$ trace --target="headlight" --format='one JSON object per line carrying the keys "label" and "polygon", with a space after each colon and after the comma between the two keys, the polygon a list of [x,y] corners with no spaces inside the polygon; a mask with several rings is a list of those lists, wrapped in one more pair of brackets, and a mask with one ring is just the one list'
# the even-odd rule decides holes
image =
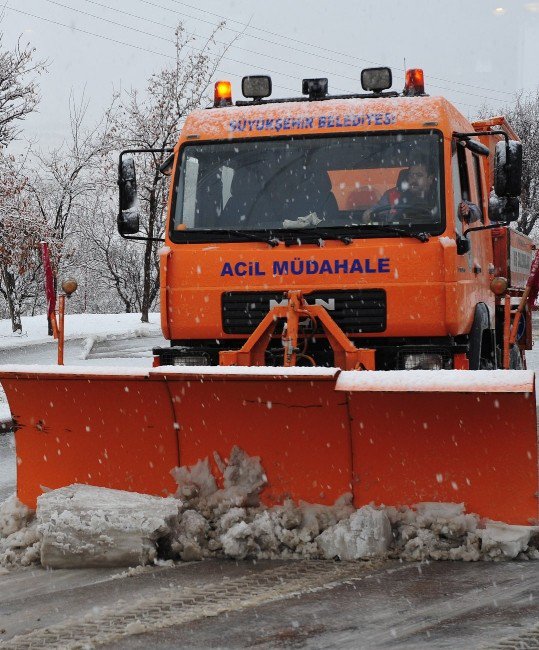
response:
{"label": "headlight", "polygon": [[402,365],[405,370],[438,370],[444,368],[443,355],[438,353],[423,353],[402,354]]}
{"label": "headlight", "polygon": [[184,355],[180,356],[174,356],[173,361],[173,366],[204,366],[209,365],[209,360],[207,355]]}

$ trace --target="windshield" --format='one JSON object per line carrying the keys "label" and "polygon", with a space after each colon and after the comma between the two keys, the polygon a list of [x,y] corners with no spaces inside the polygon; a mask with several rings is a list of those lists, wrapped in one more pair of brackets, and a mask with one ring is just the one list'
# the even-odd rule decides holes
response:
{"label": "windshield", "polygon": [[253,141],[207,144],[188,144],[182,149],[180,169],[175,188],[176,196],[171,234],[180,233],[183,240],[190,233],[240,231],[291,231],[305,229],[345,229],[349,234],[362,225],[401,226],[431,232],[441,232],[442,220],[440,175],[441,135],[430,132],[363,135],[323,138]]}

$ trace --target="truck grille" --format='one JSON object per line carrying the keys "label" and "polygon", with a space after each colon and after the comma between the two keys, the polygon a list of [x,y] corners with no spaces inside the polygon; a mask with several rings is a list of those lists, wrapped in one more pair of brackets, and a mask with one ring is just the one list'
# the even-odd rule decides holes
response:
{"label": "truck grille", "polygon": [[[377,289],[351,291],[347,290],[319,291],[313,292],[305,296],[306,300],[309,304],[319,304],[325,307],[331,316],[344,332],[350,334],[383,332],[386,327],[386,295],[384,290]],[[274,304],[285,304],[286,299],[283,292],[227,292],[222,295],[222,314],[223,332],[230,334],[251,334]]]}

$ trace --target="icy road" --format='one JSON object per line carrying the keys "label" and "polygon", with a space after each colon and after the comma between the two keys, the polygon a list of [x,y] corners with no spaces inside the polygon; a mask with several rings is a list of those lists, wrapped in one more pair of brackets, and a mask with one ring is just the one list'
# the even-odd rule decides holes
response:
{"label": "icy road", "polygon": [[[389,562],[367,562],[271,561],[211,561],[129,570],[90,569],[46,571],[39,568],[0,570],[0,648],[43,648],[98,647],[111,648],[245,647],[278,648],[516,648],[539,647],[539,562],[441,562],[425,564]],[[69,342],[66,361],[81,364],[150,363],[149,349],[162,343],[155,331],[132,335],[124,332],[115,337],[80,337]],[[53,345],[42,341],[27,341],[24,349],[15,345],[0,350],[0,363],[45,363],[54,355]],[[15,465],[12,435],[0,433],[0,502],[14,491]],[[528,356],[530,367],[539,368],[539,353]]]}

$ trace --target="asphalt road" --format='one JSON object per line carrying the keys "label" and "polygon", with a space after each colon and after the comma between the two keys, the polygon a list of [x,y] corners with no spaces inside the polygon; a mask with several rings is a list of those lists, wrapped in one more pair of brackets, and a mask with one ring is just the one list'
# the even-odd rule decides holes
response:
{"label": "asphalt road", "polygon": [[[538,647],[539,635],[539,562],[461,563],[440,562],[420,565],[411,563],[256,562],[207,561],[149,570],[138,575],[102,570],[65,570],[50,572],[35,569],[15,571],[0,577],[0,617],[2,648],[38,648],[101,647],[113,649],[231,648],[450,648]],[[522,645],[526,634],[537,645]],[[501,640],[510,638],[512,643],[499,644]]]}

